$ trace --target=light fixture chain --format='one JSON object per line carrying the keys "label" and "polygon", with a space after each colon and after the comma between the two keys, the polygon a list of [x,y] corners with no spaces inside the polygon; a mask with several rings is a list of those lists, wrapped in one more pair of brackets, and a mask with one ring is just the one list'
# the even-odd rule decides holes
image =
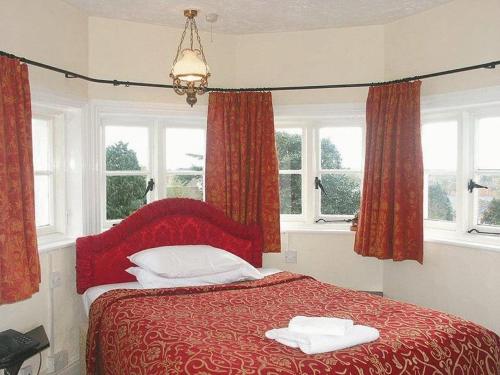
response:
{"label": "light fixture chain", "polygon": [[182,47],[183,42],[185,38],[186,33],[189,21],[189,19],[187,19],[185,25],[177,51],[176,55],[174,59],[173,65],[175,65],[178,60]]}
{"label": "light fixture chain", "polygon": [[190,19],[190,49],[193,50],[193,30],[194,18]]}
{"label": "light fixture chain", "polygon": [[201,55],[202,59],[206,66],[207,65],[208,65],[205,58],[203,47],[201,41],[201,39],[199,35],[198,30],[195,19],[193,19],[194,26],[195,32],[197,38],[197,42],[198,42]]}

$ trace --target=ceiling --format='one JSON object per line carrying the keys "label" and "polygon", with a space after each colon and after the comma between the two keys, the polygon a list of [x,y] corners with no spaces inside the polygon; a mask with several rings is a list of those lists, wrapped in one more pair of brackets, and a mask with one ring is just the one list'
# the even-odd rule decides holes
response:
{"label": "ceiling", "polygon": [[63,0],[81,9],[89,15],[163,25],[178,28],[184,27],[183,10],[189,8],[201,10],[197,20],[199,28],[203,30],[210,30],[210,24],[204,19],[209,12],[219,14],[219,19],[213,26],[213,31],[230,34],[243,34],[310,30],[328,28],[385,24],[410,15],[415,14],[453,0],[104,0]]}

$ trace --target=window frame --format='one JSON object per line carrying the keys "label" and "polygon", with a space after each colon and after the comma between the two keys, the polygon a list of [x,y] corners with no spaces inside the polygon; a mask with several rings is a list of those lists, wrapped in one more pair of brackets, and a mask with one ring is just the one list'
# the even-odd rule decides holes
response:
{"label": "window frame", "polygon": [[[155,187],[153,191],[148,193],[146,197],[147,203],[166,198],[166,179],[169,174],[203,175],[203,201],[205,198],[205,165],[202,171],[185,171],[174,173],[166,170],[166,141],[165,143],[166,130],[170,128],[193,128],[202,129],[206,140],[206,123],[197,117],[189,118],[177,116],[153,116],[146,114],[132,115],[124,111],[119,113],[105,114],[99,116],[99,176],[100,216],[101,230],[105,230],[122,221],[124,219],[116,219],[108,220],[106,212],[107,197],[106,190],[106,176],[145,176],[147,181],[152,177],[155,182]],[[106,171],[106,160],[105,129],[109,126],[119,126],[142,127],[148,129],[148,152],[149,162],[148,170],[144,171]],[[205,161],[206,153],[203,162]]]}
{"label": "window frame", "polygon": [[[276,121],[275,126],[275,133],[281,129],[285,130],[290,129],[301,129],[302,134],[301,145],[301,170],[283,170],[279,169],[278,174],[278,179],[281,174],[301,174],[301,182],[302,214],[280,214],[280,221],[285,222],[305,222],[307,215],[307,201],[308,193],[305,188],[307,175],[306,173],[307,167],[308,134],[307,129],[301,122],[291,121]],[[279,155],[277,155],[278,159],[278,169],[279,167]]]}
{"label": "window frame", "polygon": [[167,195],[167,185],[166,183],[168,176],[179,175],[201,175],[203,183],[202,196],[202,200],[205,201],[206,183],[205,179],[206,167],[206,146],[202,163],[203,167],[202,171],[196,171],[192,170],[186,171],[182,171],[168,170],[166,166],[166,154],[167,150],[166,141],[166,137],[167,129],[202,129],[206,145],[207,130],[205,124],[193,119],[183,119],[183,120],[175,123],[171,120],[163,120],[160,124],[160,133],[161,141],[158,147],[159,168],[158,175],[158,187],[157,192],[162,192],[157,199],[169,198]]}
{"label": "window frame", "polygon": [[[63,235],[66,233],[66,226],[69,220],[69,215],[66,209],[67,205],[66,184],[66,163],[65,159],[66,151],[65,125],[67,120],[65,111],[60,108],[34,103],[32,105],[32,119],[38,119],[48,122],[50,129],[50,139],[51,145],[49,145],[50,155],[50,170],[46,171],[36,171],[33,163],[34,177],[37,175],[47,175],[51,176],[50,181],[49,194],[50,206],[49,218],[50,224],[43,226],[36,226],[37,238],[48,237],[56,234]],[[35,141],[32,135],[32,141]]]}
{"label": "window frame", "polygon": [[[462,187],[464,178],[463,167],[463,154],[466,150],[466,146],[463,141],[464,133],[464,126],[465,122],[461,116],[459,111],[444,111],[442,112],[432,113],[423,115],[421,121],[421,134],[423,134],[423,127],[427,124],[450,122],[456,122],[456,127],[457,141],[456,146],[457,158],[454,172],[447,169],[429,169],[424,165],[424,184],[423,199],[424,227],[430,229],[454,231],[463,226],[463,215],[462,217],[464,194]],[[455,221],[451,222],[439,220],[426,219],[426,213],[428,209],[428,179],[430,175],[437,176],[455,176],[456,201],[455,204]],[[424,149],[422,153],[424,156]]]}
{"label": "window frame", "polygon": [[[111,116],[105,116],[101,119],[100,128],[101,140],[100,151],[100,162],[101,176],[100,180],[101,212],[101,221],[103,228],[107,229],[122,221],[124,219],[113,219],[109,220],[107,217],[107,177],[118,176],[145,176],[147,182],[150,178],[154,178],[155,162],[153,155],[153,144],[155,141],[155,134],[157,131],[157,124],[149,119],[141,117]],[[106,127],[134,127],[147,129],[148,139],[148,169],[144,171],[107,171],[106,160]],[[147,204],[157,199],[156,195],[158,188],[153,191],[153,199],[149,193],[146,197]]]}
{"label": "window frame", "polygon": [[[36,228],[38,236],[41,236],[51,234],[57,231],[56,218],[56,208],[55,199],[56,181],[55,174],[56,176],[55,153],[55,142],[54,119],[53,117],[46,114],[34,113],[31,118],[43,121],[47,124],[49,135],[49,141],[48,148],[49,152],[48,159],[48,163],[49,169],[45,170],[39,170],[35,169],[34,160],[33,163],[34,177],[36,182],[36,176],[49,176],[49,205],[48,203],[49,210],[48,215],[49,221],[49,225],[37,226]],[[35,142],[34,137],[31,141]]]}
{"label": "window frame", "polygon": [[[479,175],[496,176],[500,177],[500,169],[478,169],[478,127],[480,120],[488,118],[499,118],[499,124],[500,122],[500,105],[493,107],[486,107],[473,111],[469,117],[469,146],[471,151],[472,159],[469,164],[468,177],[467,182],[470,178],[479,183]],[[500,225],[486,225],[478,224],[479,218],[477,207],[478,207],[478,189],[475,189],[472,194],[467,191],[468,199],[468,203],[467,207],[468,215],[467,217],[468,225],[466,230],[473,229],[484,232],[500,233]]]}
{"label": "window frame", "polygon": [[[342,118],[338,119],[333,119],[327,122],[322,122],[316,125],[314,129],[315,148],[314,169],[314,177],[318,176],[321,179],[322,174],[339,174],[359,176],[360,182],[360,191],[362,194],[364,174],[365,148],[365,131],[366,127],[363,121],[361,124],[359,118]],[[321,162],[321,145],[320,130],[326,128],[350,128],[348,127],[360,128],[361,132],[361,164],[359,170],[339,169],[331,169],[333,170],[322,169]],[[356,215],[332,214],[323,214],[321,211],[321,189],[314,189],[314,205],[315,209],[314,212],[315,216],[314,220],[322,219],[326,220],[337,221],[351,219]],[[339,122],[332,126],[332,122]]]}

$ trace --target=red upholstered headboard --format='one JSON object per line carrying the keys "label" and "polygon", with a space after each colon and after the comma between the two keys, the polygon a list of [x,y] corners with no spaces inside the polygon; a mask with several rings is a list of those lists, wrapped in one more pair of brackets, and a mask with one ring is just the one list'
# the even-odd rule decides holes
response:
{"label": "red upholstered headboard", "polygon": [[133,276],[124,271],[132,265],[127,258],[129,255],[148,248],[171,245],[184,245],[205,244],[224,249],[244,259],[256,267],[261,267],[263,247],[261,229],[255,225],[242,225],[226,217],[223,212],[202,201],[189,199],[164,199],[147,205],[134,213],[112,228],[100,234],[78,238],[76,242],[76,264],[77,290],[80,294],[90,287],[98,285],[132,281],[136,281]]}

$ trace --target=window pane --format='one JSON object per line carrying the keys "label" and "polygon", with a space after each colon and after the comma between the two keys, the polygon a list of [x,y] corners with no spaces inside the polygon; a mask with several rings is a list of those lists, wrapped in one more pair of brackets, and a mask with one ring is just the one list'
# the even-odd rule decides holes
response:
{"label": "window pane", "polygon": [[47,171],[51,170],[50,162],[51,140],[50,133],[51,135],[50,127],[50,123],[45,120],[38,119],[32,118],[32,133],[33,151],[33,155],[34,171]]}
{"label": "window pane", "polygon": [[456,176],[442,176],[430,175],[428,178],[428,210],[426,219],[445,221],[456,221]]}
{"label": "window pane", "polygon": [[477,189],[478,199],[478,224],[487,225],[500,225],[500,175],[494,176],[487,176],[483,175],[478,178],[480,184],[488,187],[488,189]]}
{"label": "window pane", "polygon": [[320,128],[321,155],[321,169],[341,169],[360,170],[362,163],[362,135],[361,128],[357,127],[333,127],[329,128]]}
{"label": "window pane", "polygon": [[50,225],[50,182],[51,176],[43,175],[35,175],[35,212],[36,226],[38,227]]}
{"label": "window pane", "polygon": [[332,215],[354,215],[359,210],[360,200],[360,179],[359,175],[335,174],[322,174],[321,178],[326,194],[321,193],[321,214]]}
{"label": "window pane", "polygon": [[167,178],[166,188],[167,190],[167,198],[189,198],[201,200],[203,199],[203,175],[168,175]]}
{"label": "window pane", "polygon": [[279,170],[300,170],[302,167],[302,129],[295,129],[280,129],[276,131],[276,141],[279,163]]}
{"label": "window pane", "polygon": [[146,176],[106,176],[106,217],[108,220],[121,219],[126,217],[146,203],[142,197],[146,189]]}
{"label": "window pane", "polygon": [[168,171],[185,170],[199,171],[203,170],[205,153],[205,131],[202,129],[191,129],[187,128],[181,129],[167,128],[165,137],[166,153],[166,167]]}
{"label": "window pane", "polygon": [[422,127],[422,143],[424,164],[424,168],[428,170],[436,169],[445,170],[455,170],[457,163],[457,121],[448,121],[446,122],[436,122],[424,124]]}
{"label": "window pane", "polygon": [[477,127],[477,142],[476,146],[477,152],[477,169],[500,169],[500,149],[499,145],[500,135],[500,117],[494,118],[485,118],[480,120]]}
{"label": "window pane", "polygon": [[299,174],[280,174],[280,210],[281,214],[302,214],[302,176]]}
{"label": "window pane", "polygon": [[143,170],[147,170],[149,165],[148,129],[144,127],[120,126],[105,126],[105,133],[106,159],[106,168],[108,171]]}

